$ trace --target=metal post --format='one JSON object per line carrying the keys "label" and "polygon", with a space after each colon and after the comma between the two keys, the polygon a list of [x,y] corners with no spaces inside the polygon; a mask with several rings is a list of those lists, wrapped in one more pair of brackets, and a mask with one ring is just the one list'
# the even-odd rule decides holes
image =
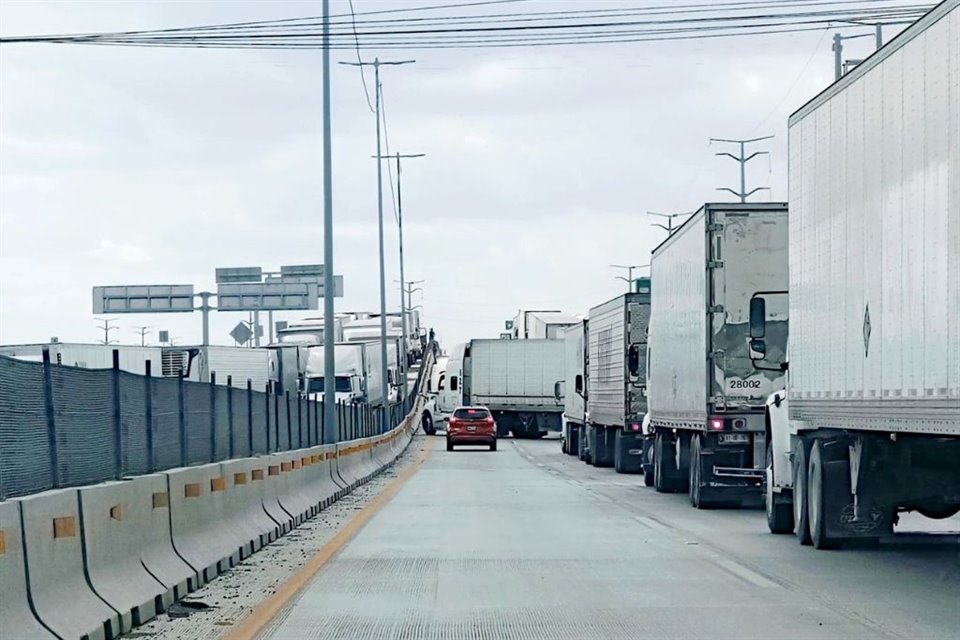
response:
{"label": "metal post", "polygon": [[882,24],[879,23],[875,25],[875,41],[876,49],[880,49],[883,45]]}
{"label": "metal post", "polygon": [[181,466],[188,466],[188,445],[186,429],[185,411],[184,382],[184,371],[180,368],[178,379],[178,411]]}
{"label": "metal post", "polygon": [[832,49],[834,53],[835,81],[840,79],[842,75],[842,37],[840,33],[835,33],[833,39],[833,45]]}
{"label": "metal post", "polygon": [[287,444],[287,450],[291,450],[294,448],[292,442],[292,420],[290,402],[290,395],[288,390],[284,392],[286,411],[286,419],[287,435],[288,439]]}
{"label": "metal post", "polygon": [[253,314],[254,343],[254,347],[261,347],[260,334],[260,311],[254,311]]}
{"label": "metal post", "polygon": [[253,435],[254,431],[253,420],[253,398],[252,379],[247,379],[247,409],[248,421],[247,425],[248,447],[248,455],[252,456],[254,452]]}
{"label": "metal post", "polygon": [[387,343],[386,328],[386,300],[383,205],[382,165],[381,150],[381,129],[380,114],[381,94],[379,76],[379,59],[374,59],[376,106],[377,178],[378,226],[379,260],[380,308],[380,319],[381,387],[385,403],[389,395]]}
{"label": "metal post", "polygon": [[[330,71],[330,15],[329,0],[322,0],[323,25],[322,38],[322,83],[323,97],[322,102],[323,136],[324,246],[324,355],[325,359],[324,374],[324,425],[333,425],[336,419],[335,374],[335,363],[334,340],[330,339],[334,334],[334,289],[332,171],[331,106]],[[325,429],[323,442],[327,444],[335,442],[332,429]]]}
{"label": "metal post", "polygon": [[[746,203],[745,172],[746,162],[740,162],[740,175],[741,179],[740,184],[740,199],[741,203]],[[739,143],[740,147],[740,158],[745,158],[745,142],[742,141]]]}
{"label": "metal post", "polygon": [[44,347],[42,351],[44,399],[47,422],[47,430],[52,487],[57,488],[60,484],[58,446],[56,434],[55,410],[53,397],[52,368],[49,349]]}
{"label": "metal post", "polygon": [[209,424],[210,428],[209,437],[211,453],[210,456],[210,462],[215,462],[217,458],[216,418],[217,403],[216,402],[216,372],[211,372],[209,383],[209,395],[210,417]]}
{"label": "metal post", "polygon": [[209,313],[211,309],[209,302],[210,297],[214,294],[207,292],[202,292],[198,294],[201,298],[201,303],[200,310],[202,314],[202,346],[209,346]]}
{"label": "metal post", "polygon": [[123,474],[123,439],[120,400],[120,361],[118,349],[112,349],[112,378],[113,400],[114,452],[114,477],[119,480]]}
{"label": "metal post", "polygon": [[147,471],[153,473],[156,469],[156,458],[154,444],[152,398],[152,361],[148,359],[145,363],[144,390],[145,398],[144,408],[145,412],[145,442],[147,451],[148,463]]}
{"label": "metal post", "polygon": [[404,284],[405,280],[404,267],[402,213],[401,182],[401,167],[400,154],[399,151],[396,155],[397,173],[397,208],[398,226],[401,293],[402,349],[403,351],[400,370],[400,400],[405,399],[407,391],[406,384],[406,373],[408,361],[408,348],[409,340],[407,314],[407,306],[404,300]]}
{"label": "metal post", "polygon": [[728,152],[719,152],[714,155],[721,156],[725,156],[737,161],[740,165],[741,183],[739,192],[725,187],[717,188],[717,190],[726,191],[735,195],[739,198],[741,203],[745,203],[748,197],[754,193],[761,190],[769,190],[769,187],[757,187],[747,192],[745,182],[745,166],[747,162],[759,155],[769,155],[769,152],[763,151],[754,152],[748,156],[745,153],[745,146],[748,144],[773,138],[773,135],[743,140],[739,139],[726,139],[710,138],[710,142],[718,142],[738,144],[740,148],[740,152],[738,156]]}
{"label": "metal post", "polygon": [[268,335],[269,343],[272,344],[274,343],[274,325],[273,312],[271,309],[268,313]]}
{"label": "metal post", "polygon": [[234,431],[233,387],[232,375],[227,375],[227,403],[228,425],[228,458],[232,460],[235,456]]}

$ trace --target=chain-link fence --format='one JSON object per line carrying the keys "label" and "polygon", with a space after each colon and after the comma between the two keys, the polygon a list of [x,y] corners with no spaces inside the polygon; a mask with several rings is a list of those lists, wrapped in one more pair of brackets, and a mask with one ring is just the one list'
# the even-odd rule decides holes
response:
{"label": "chain-link fence", "polygon": [[337,403],[335,425],[325,425],[323,404],[287,393],[280,395],[253,389],[248,381],[239,386],[199,383],[177,378],[142,376],[119,370],[96,370],[24,361],[0,355],[0,500],[60,487],[81,485],[173,468],[348,440],[379,434],[400,423],[412,408],[422,379],[404,401],[382,408],[360,403]]}

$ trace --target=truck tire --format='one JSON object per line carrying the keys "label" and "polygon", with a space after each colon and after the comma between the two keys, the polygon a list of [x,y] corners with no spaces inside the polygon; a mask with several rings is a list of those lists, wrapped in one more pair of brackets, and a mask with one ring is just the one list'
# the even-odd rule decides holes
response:
{"label": "truck tire", "polygon": [[709,505],[703,500],[702,489],[702,459],[701,455],[702,449],[701,438],[699,434],[695,434],[691,439],[690,447],[691,451],[690,453],[688,493],[691,504],[694,508],[703,509]]}
{"label": "truck tire", "polygon": [[596,427],[595,447],[590,449],[591,461],[594,467],[603,468],[612,467],[614,463],[613,447],[611,445],[612,433],[612,429],[607,427]]}
{"label": "truck tire", "polygon": [[824,457],[822,442],[817,439],[811,448],[807,478],[807,513],[811,542],[817,550],[834,549],[838,547],[840,541],[827,535],[826,523],[829,516],[829,506],[826,499]]}
{"label": "truck tire", "polygon": [[808,462],[808,448],[805,440],[801,440],[795,453],[794,460],[793,479],[794,483],[793,512],[795,527],[795,534],[801,545],[811,545],[810,530],[808,520],[807,480]]}
{"label": "truck tire", "polygon": [[585,427],[582,427],[578,436],[578,447],[577,454],[578,460],[582,461],[586,461],[586,452],[587,448],[585,443],[586,433]]}
{"label": "truck tire", "polygon": [[792,533],[794,529],[793,505],[783,496],[773,491],[774,468],[774,460],[772,443],[769,438],[766,450],[766,461],[767,475],[765,485],[765,503],[767,522],[769,531],[774,534],[785,534]]}
{"label": "truck tire", "polygon": [[[631,447],[637,440],[636,435],[617,429],[614,433],[615,440],[614,449],[614,467],[616,472],[622,474],[634,474],[642,472],[642,452],[640,456],[635,456],[630,453]],[[641,448],[643,443],[641,438],[640,442]]]}
{"label": "truck tire", "polygon": [[568,453],[571,455],[579,455],[579,446],[580,428],[570,428],[570,440],[567,446],[568,448]]}
{"label": "truck tire", "polygon": [[674,462],[674,458],[673,443],[668,442],[663,432],[658,430],[655,437],[654,468],[654,486],[656,491],[660,493],[672,493],[676,491],[676,466]]}
{"label": "truck tire", "polygon": [[429,411],[423,413],[421,421],[421,425],[425,434],[428,435],[435,435],[436,429],[434,426],[432,417]]}
{"label": "truck tire", "polygon": [[653,443],[651,443],[645,438],[644,447],[644,465],[643,469],[644,479],[644,485],[648,487],[653,487],[655,478],[653,461],[654,453]]}

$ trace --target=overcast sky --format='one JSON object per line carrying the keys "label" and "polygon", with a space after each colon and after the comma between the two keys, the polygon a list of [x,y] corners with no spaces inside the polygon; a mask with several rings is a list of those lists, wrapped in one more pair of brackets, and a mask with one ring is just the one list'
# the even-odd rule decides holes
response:
{"label": "overcast sky", "polygon": [[[447,344],[473,337],[494,337],[519,308],[551,308],[579,314],[625,289],[610,263],[644,264],[663,235],[645,211],[691,211],[706,201],[730,200],[714,187],[739,185],[737,165],[713,154],[726,148],[708,145],[709,136],[736,138],[774,134],[769,156],[750,163],[747,187],[769,185],[773,201],[786,198],[786,116],[833,80],[829,34],[819,32],[709,41],[470,51],[364,52],[364,57],[416,57],[417,63],[382,71],[390,151],[428,155],[405,163],[403,189],[407,278],[427,280],[414,300],[423,306],[424,319]],[[25,44],[0,46],[0,342],[94,341],[102,337],[91,311],[91,286],[107,284],[194,284],[200,289],[213,287],[214,267],[322,263],[321,52],[208,51]],[[378,309],[375,120],[367,108],[357,68],[337,66],[332,70],[335,272],[344,276],[346,296],[337,300],[337,310]],[[320,2],[23,2],[0,2],[0,34],[9,35],[149,28],[318,15]],[[200,315],[118,316],[119,329],[110,337],[137,343],[136,325],[170,330],[182,345],[200,339]],[[388,307],[399,307],[397,237],[390,192],[386,189]],[[620,2],[530,0],[522,10],[644,5],[640,0]],[[212,342],[231,345],[228,331],[246,315],[223,313],[212,318]],[[355,0],[356,11],[426,4],[421,0]],[[848,43],[850,58],[869,53],[870,38]],[[348,12],[347,1],[331,0],[334,13]],[[356,59],[347,52],[334,52],[333,60]]]}

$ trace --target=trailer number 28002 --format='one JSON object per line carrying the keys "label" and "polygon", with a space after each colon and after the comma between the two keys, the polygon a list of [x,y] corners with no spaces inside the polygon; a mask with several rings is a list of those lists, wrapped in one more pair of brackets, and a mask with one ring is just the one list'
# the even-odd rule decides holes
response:
{"label": "trailer number 28002", "polygon": [[761,381],[756,379],[751,380],[737,379],[729,380],[730,388],[735,389],[742,389],[759,388],[761,385]]}

